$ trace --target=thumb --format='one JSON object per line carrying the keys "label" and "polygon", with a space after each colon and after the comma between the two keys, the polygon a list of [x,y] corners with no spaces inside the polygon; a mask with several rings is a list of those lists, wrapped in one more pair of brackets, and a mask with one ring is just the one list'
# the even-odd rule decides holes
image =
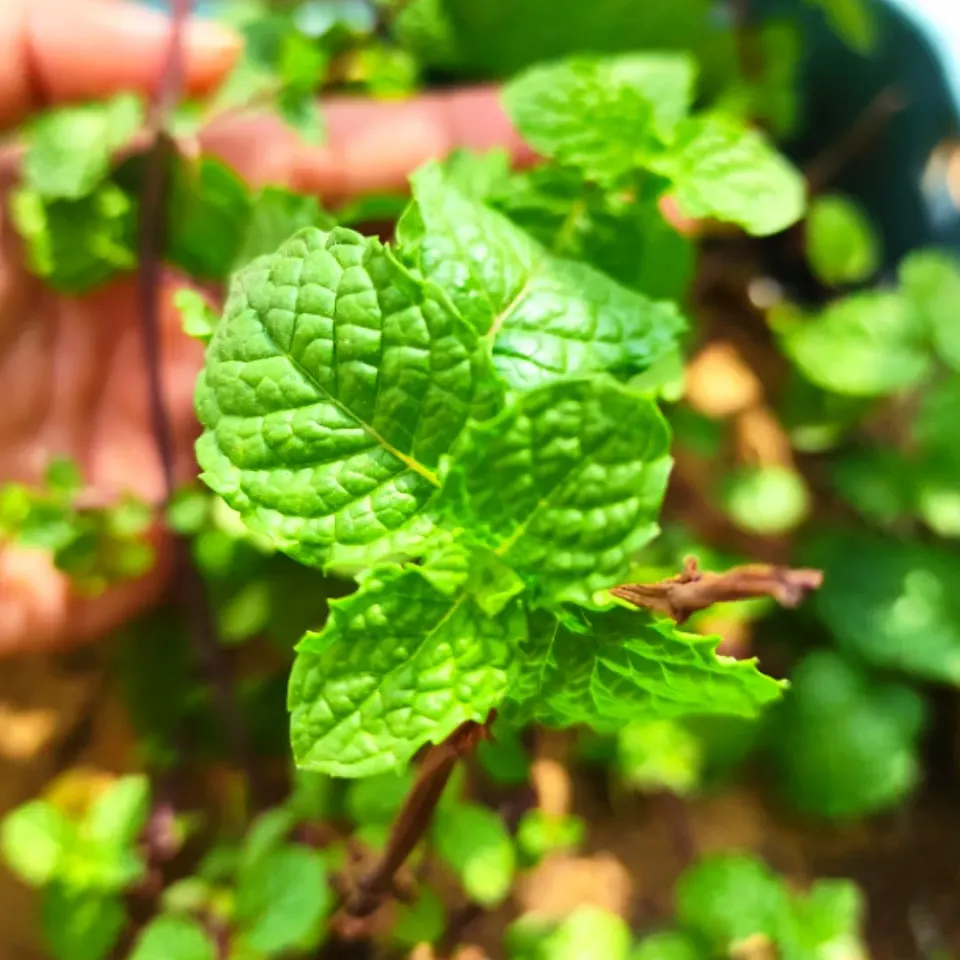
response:
{"label": "thumb", "polygon": [[[159,12],[127,2],[109,0],[0,0],[0,129],[20,121],[33,110],[54,104],[103,97],[125,89],[149,94],[155,89],[164,68],[171,31],[170,19]],[[190,19],[184,32],[184,78],[187,91],[196,95],[216,85],[231,68],[241,47],[240,39],[227,28],[212,22]]]}

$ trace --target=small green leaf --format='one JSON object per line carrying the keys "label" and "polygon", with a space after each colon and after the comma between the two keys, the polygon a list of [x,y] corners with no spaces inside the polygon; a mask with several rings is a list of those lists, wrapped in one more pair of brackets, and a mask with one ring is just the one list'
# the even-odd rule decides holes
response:
{"label": "small green leaf", "polygon": [[217,953],[213,943],[199,923],[187,917],[162,915],[152,920],[144,929],[130,955],[128,960],[216,960]]}
{"label": "small green leaf", "polygon": [[419,542],[431,526],[423,510],[437,486],[437,464],[469,419],[489,417],[496,397],[488,358],[477,337],[453,311],[438,290],[410,275],[378,241],[339,227],[330,233],[307,228],[270,257],[260,258],[235,277],[223,317],[210,344],[197,392],[197,407],[206,431],[197,445],[205,481],[245,518],[247,525],[302,562],[315,565],[365,562]]}
{"label": "small green leaf", "polygon": [[927,250],[912,253],[904,259],[899,268],[899,276],[902,293],[919,313],[926,324],[937,351],[943,361],[960,371],[960,324],[956,321],[960,310],[960,262],[956,257],[945,252]]}
{"label": "small green leaf", "polygon": [[841,960],[855,960],[868,956],[867,946],[861,934],[864,910],[864,898],[854,883],[846,880],[822,880],[815,883],[806,895],[794,898],[792,914],[781,935],[784,955],[792,957],[829,957]]}
{"label": "small green leaf", "polygon": [[286,846],[287,839],[295,825],[297,819],[293,811],[285,806],[279,806],[261,813],[252,823],[243,842],[238,863],[239,869],[248,873],[256,870],[259,863],[279,849]]}
{"label": "small green leaf", "polygon": [[780,232],[800,219],[805,208],[805,184],[799,172],[758,133],[730,117],[719,115],[704,115],[682,121],[678,126],[675,140],[664,153],[649,159],[650,168],[671,181],[677,201],[683,213],[694,218],[710,217],[740,225],[749,234],[763,236]]}
{"label": "small green leaf", "polygon": [[87,813],[82,826],[83,832],[94,842],[120,846],[129,846],[134,844],[146,823],[149,814],[150,796],[149,779],[143,775],[130,775],[119,778],[101,795],[94,801]]}
{"label": "small green leaf", "polygon": [[503,414],[489,423],[469,428],[455,448],[437,509],[446,510],[451,523],[458,523],[522,576],[532,578],[551,600],[587,602],[596,591],[617,585],[627,573],[632,555],[653,538],[659,528],[656,523],[671,464],[668,429],[653,401],[625,390],[612,380],[563,381],[523,394]]}
{"label": "small green leaf", "polygon": [[921,770],[915,742],[925,720],[925,704],[918,694],[906,686],[875,680],[831,650],[810,653],[793,671],[791,693],[772,715],[767,769],[774,775],[777,787],[795,809],[809,816],[833,820],[854,820],[898,805],[917,784]]}
{"label": "small green leaf", "polygon": [[44,485],[59,496],[70,497],[79,492],[83,485],[83,480],[78,465],[72,460],[65,458],[55,458],[48,465],[44,473]]}
{"label": "small green leaf", "polygon": [[397,920],[391,932],[393,939],[404,946],[413,947],[421,943],[434,943],[442,936],[445,927],[446,917],[443,903],[430,888],[421,886],[416,899],[412,904],[399,904],[397,910]]}
{"label": "small green leaf", "polygon": [[626,960],[630,955],[630,931],[625,921],[618,915],[598,907],[588,905],[578,907],[560,923],[552,923],[545,918],[534,914],[523,916],[508,928],[506,940],[507,953],[511,960]]}
{"label": "small green leaf", "polygon": [[806,222],[806,243],[807,257],[814,275],[826,285],[835,286],[864,281],[877,271],[880,260],[879,241],[872,225],[861,207],[851,199],[838,195],[824,195],[818,197],[811,203]]}
{"label": "small green leaf", "polygon": [[960,686],[960,597],[952,587],[955,563],[953,554],[932,544],[844,531],[821,535],[811,544],[807,557],[825,570],[824,586],[813,598],[814,608],[843,649],[870,664],[889,670],[900,670],[920,678]]}
{"label": "small green leaf", "polygon": [[53,960],[106,960],[116,945],[127,919],[122,902],[118,897],[72,892],[57,883],[45,890],[41,905],[41,928]]}
{"label": "small green leaf", "polygon": [[583,840],[586,834],[586,825],[581,818],[574,816],[550,816],[540,809],[533,809],[523,815],[517,829],[516,839],[518,847],[528,863],[536,863],[549,854],[557,852],[569,852],[575,849]]}
{"label": "small green leaf", "polygon": [[668,720],[654,720],[631,723],[622,728],[617,734],[617,769],[624,783],[633,788],[651,792],[666,789],[680,796],[691,794],[699,786],[704,759],[701,745],[697,737],[682,724]]}
{"label": "small green leaf", "polygon": [[515,868],[515,850],[512,840],[499,816],[493,810],[474,804],[458,804],[439,809],[431,831],[439,856],[445,860],[458,875],[465,891],[472,900],[485,907],[494,907],[505,899],[511,889]]}
{"label": "small green leaf", "polygon": [[788,467],[774,466],[748,468],[737,472],[727,479],[724,494],[724,506],[734,524],[742,530],[762,536],[780,535],[790,531],[804,521],[810,512],[811,500],[806,484],[798,472]]}
{"label": "small green leaf", "polygon": [[662,140],[670,138],[679,121],[687,114],[694,96],[694,63],[687,55],[649,53],[597,59],[571,58],[557,63],[534,66],[507,84],[503,96],[505,108],[526,140],[539,153],[559,163],[582,169],[589,178],[609,183],[643,165],[647,155]]}
{"label": "small green leaf", "polygon": [[291,736],[297,764],[337,776],[362,777],[402,767],[425,742],[438,742],[467,720],[483,721],[506,694],[513,668],[514,651],[524,632],[523,618],[515,603],[495,619],[489,618],[463,593],[450,597],[438,591],[416,567],[405,569],[385,568],[365,580],[357,594],[330,604],[330,618],[320,634],[308,633],[300,643],[290,682]]}
{"label": "small green leaf", "polygon": [[65,848],[75,839],[75,826],[55,807],[45,800],[34,800],[11,811],[0,824],[0,848],[7,866],[25,882],[33,886],[45,886],[55,879],[63,859]]}
{"label": "small green leaf", "polygon": [[119,273],[133,269],[136,264],[136,201],[113,183],[104,183],[89,194],[74,200],[44,198],[39,192],[23,187],[14,190],[10,197],[10,219],[26,245],[26,263],[31,272],[44,280],[57,291],[66,294],[79,294],[100,286]]}
{"label": "small green leaf", "polygon": [[645,612],[617,608],[586,613],[587,623],[579,632],[544,612],[530,618],[528,639],[521,645],[519,654],[520,674],[512,686],[504,714],[510,709],[515,720],[536,720],[555,727],[581,723],[602,731],[613,731],[632,721],[662,719],[691,715],[730,714],[752,718],[780,696],[781,684],[757,671],[756,661],[737,661],[715,654],[719,639],[683,633],[671,622],[655,618]]}
{"label": "small green leaf", "polygon": [[281,90],[276,97],[275,106],[278,114],[291,129],[306,143],[316,145],[323,143],[326,135],[326,128],[320,103],[312,92],[306,92],[293,89],[289,90]]}
{"label": "small green leaf", "polygon": [[663,931],[644,938],[631,954],[631,960],[707,960],[707,956],[698,942],[686,934],[678,931]]}
{"label": "small green leaf", "polygon": [[298,194],[281,187],[266,186],[252,197],[250,218],[243,244],[238,252],[234,266],[242,267],[258,257],[273,253],[277,248],[304,227],[318,227],[331,230],[335,221],[322,210],[316,197]]}
{"label": "small green leaf", "polygon": [[805,0],[808,4],[821,8],[830,26],[847,45],[860,54],[865,55],[872,53],[876,46],[878,35],[876,15],[878,11],[873,10],[869,0]]}
{"label": "small green leaf", "polygon": [[744,854],[728,853],[705,856],[685,872],[677,886],[675,894],[678,922],[708,943],[712,954],[727,956],[750,937],[761,936],[774,940],[784,916],[789,909],[788,895],[777,877],[758,861]]}
{"label": "small green leaf", "polygon": [[145,112],[142,100],[134,94],[123,93],[105,101],[47,111],[31,122],[26,129],[27,150],[23,163],[23,175],[25,186],[47,200],[77,200],[93,193],[107,176],[113,153],[127,145],[143,124]]}
{"label": "small green leaf", "polygon": [[643,371],[673,349],[685,324],[673,304],[651,301],[583,263],[554,257],[500,213],[464,197],[447,182],[439,165],[433,164],[420,169],[413,179],[415,202],[397,226],[401,255],[444,289],[463,316],[478,332],[492,339],[494,367],[512,389],[529,389],[554,380],[603,371],[625,376]]}
{"label": "small green leaf", "polygon": [[922,319],[907,298],[897,292],[869,291],[848,296],[828,306],[818,317],[798,321],[785,329],[781,342],[786,353],[810,382],[826,390],[853,397],[884,396],[912,386],[926,374],[930,362]]}
{"label": "small green leaf", "polygon": [[378,775],[361,779],[350,783],[347,789],[345,800],[345,807],[351,818],[358,824],[388,824],[393,821],[414,782],[414,777],[411,771],[396,772],[391,771]]}
{"label": "small green leaf", "polygon": [[240,928],[242,942],[254,950],[267,954],[278,953],[298,947],[316,946],[320,939],[322,923],[333,902],[323,862],[318,852],[303,846],[289,845],[267,854],[239,873],[236,897],[236,920]]}
{"label": "small green leaf", "polygon": [[181,317],[181,326],[185,334],[199,340],[203,343],[208,343],[212,336],[219,318],[216,312],[209,304],[205,297],[196,291],[185,288],[177,291],[174,297],[174,305],[179,310]]}

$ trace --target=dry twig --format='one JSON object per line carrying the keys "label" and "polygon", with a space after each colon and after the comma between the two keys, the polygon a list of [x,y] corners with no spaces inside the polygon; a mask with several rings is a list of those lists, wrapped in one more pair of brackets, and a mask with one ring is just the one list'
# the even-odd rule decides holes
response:
{"label": "dry twig", "polygon": [[610,591],[613,595],[634,605],[656,611],[682,623],[695,613],[717,603],[765,597],[771,597],[785,607],[797,607],[809,592],[820,587],[823,579],[822,571],[812,569],[800,569],[762,564],[754,564],[735,567],[721,573],[699,572],[696,557],[687,557],[684,562],[684,571],[678,575],[653,584],[628,584],[619,586]]}

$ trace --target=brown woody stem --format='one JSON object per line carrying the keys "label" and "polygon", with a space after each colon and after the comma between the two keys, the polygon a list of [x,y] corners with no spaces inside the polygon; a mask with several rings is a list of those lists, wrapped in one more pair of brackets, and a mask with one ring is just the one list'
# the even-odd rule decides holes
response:
{"label": "brown woody stem", "polygon": [[426,832],[438,803],[458,761],[471,753],[478,743],[485,738],[494,716],[492,711],[485,724],[469,721],[461,725],[443,742],[431,747],[419,769],[417,777],[393,825],[385,850],[375,865],[357,881],[355,887],[346,898],[344,908],[347,915],[354,918],[369,917],[394,891],[396,875]]}

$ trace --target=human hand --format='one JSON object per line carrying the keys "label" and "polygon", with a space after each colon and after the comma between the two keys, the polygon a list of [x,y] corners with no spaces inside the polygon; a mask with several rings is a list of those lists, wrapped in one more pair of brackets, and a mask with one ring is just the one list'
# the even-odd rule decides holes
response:
{"label": "human hand", "polygon": [[[0,482],[38,483],[49,460],[62,455],[77,461],[97,503],[128,491],[154,503],[163,497],[161,470],[151,433],[133,278],[125,278],[84,297],[60,297],[23,269],[18,238],[0,209]],[[324,105],[330,143],[319,148],[302,144],[273,117],[239,117],[214,124],[203,134],[204,148],[223,157],[252,183],[282,183],[301,192],[316,192],[329,202],[367,191],[403,187],[406,175],[421,163],[461,145],[482,149],[501,144],[518,154],[521,148],[490,89],[474,89],[398,102],[340,100]],[[108,96],[124,89],[150,93],[161,76],[170,27],[162,15],[116,0],[0,0],[0,129],[14,124],[43,106]],[[115,585],[97,598],[77,596],[43,551],[0,547],[0,654],[93,638],[119,625],[159,598],[169,575],[169,554],[158,534],[158,563],[147,577]],[[203,356],[198,344],[182,334],[172,300],[176,279],[165,277],[161,330],[165,398],[175,439],[177,479],[195,477],[193,387]],[[185,33],[185,85],[193,95],[211,89],[225,76],[239,53],[239,39],[216,24],[193,21]],[[0,177],[0,196],[13,184],[9,173]]]}

